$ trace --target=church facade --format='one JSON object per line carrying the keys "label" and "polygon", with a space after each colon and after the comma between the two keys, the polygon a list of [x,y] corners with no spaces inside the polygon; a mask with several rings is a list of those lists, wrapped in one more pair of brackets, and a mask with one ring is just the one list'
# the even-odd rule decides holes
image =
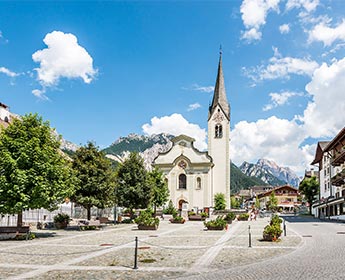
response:
{"label": "church facade", "polygon": [[214,207],[214,196],[217,192],[225,195],[227,208],[230,208],[230,153],[229,149],[230,139],[230,107],[226,95],[222,66],[222,55],[220,54],[217,77],[212,103],[209,108],[208,117],[208,151],[203,152],[194,147],[194,139],[190,136],[184,135],[180,135],[172,139],[173,144],[170,150],[157,156],[153,164],[162,170],[165,175],[170,193],[170,198],[177,209],[201,209]]}

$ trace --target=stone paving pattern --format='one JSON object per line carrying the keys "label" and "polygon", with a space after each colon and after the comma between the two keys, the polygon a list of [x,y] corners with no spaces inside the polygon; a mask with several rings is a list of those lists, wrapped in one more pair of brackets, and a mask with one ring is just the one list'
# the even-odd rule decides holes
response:
{"label": "stone paving pattern", "polygon": [[[287,217],[287,237],[282,236],[281,242],[261,242],[263,227],[268,224],[268,217],[249,222],[234,222],[227,231],[206,231],[202,222],[191,221],[184,224],[171,224],[167,221],[162,221],[157,231],[138,231],[135,225],[123,225],[110,226],[100,231],[67,231],[63,230],[53,231],[36,231],[41,235],[49,236],[29,241],[0,241],[0,279],[145,279],[231,279],[257,279],[345,279],[343,268],[345,252],[345,234],[337,234],[337,232],[345,232],[345,224],[325,223],[315,219],[308,219],[297,217]],[[139,269],[133,271],[134,255],[134,239],[137,235],[139,239],[138,262]],[[250,224],[252,239],[252,248],[248,248],[248,228]]]}

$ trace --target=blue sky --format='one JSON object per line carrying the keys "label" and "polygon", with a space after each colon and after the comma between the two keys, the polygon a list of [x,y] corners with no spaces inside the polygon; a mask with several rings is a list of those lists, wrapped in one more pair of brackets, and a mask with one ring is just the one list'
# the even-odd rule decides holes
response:
{"label": "blue sky", "polygon": [[0,2],[0,101],[10,106],[12,113],[21,114],[36,112],[51,123],[64,138],[80,145],[92,140],[101,147],[107,147],[119,137],[130,133],[147,134],[165,132],[176,134],[184,133],[194,137],[199,148],[206,149],[206,135],[208,106],[212,99],[212,88],[215,83],[220,43],[223,51],[223,69],[228,99],[231,105],[231,152],[233,161],[239,165],[243,160],[254,162],[259,158],[268,158],[301,174],[312,159],[317,140],[331,139],[345,124],[345,99],[343,91],[345,84],[345,2],[338,0],[251,0],[237,1],[217,1],[156,1],[146,2],[92,1]]}

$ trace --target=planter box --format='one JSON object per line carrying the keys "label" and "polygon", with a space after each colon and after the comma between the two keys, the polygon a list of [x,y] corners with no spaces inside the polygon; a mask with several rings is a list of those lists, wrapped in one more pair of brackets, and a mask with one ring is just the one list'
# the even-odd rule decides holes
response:
{"label": "planter box", "polygon": [[263,234],[263,240],[266,241],[276,241],[278,240],[280,236],[278,237],[266,234]]}
{"label": "planter box", "polygon": [[54,223],[55,228],[58,229],[63,229],[67,228],[68,223],[66,222],[58,222]]}
{"label": "planter box", "polygon": [[177,224],[184,224],[185,222],[185,220],[184,219],[180,221],[175,220],[173,219],[168,220],[172,223]]}
{"label": "planter box", "polygon": [[192,216],[188,216],[188,219],[191,221],[204,221],[206,218],[199,215],[190,215]]}
{"label": "planter box", "polygon": [[158,226],[154,225],[152,226],[142,225],[138,225],[138,229],[141,230],[157,230]]}
{"label": "planter box", "polygon": [[227,224],[232,224],[232,221],[234,220],[226,220]]}
{"label": "planter box", "polygon": [[222,226],[207,226],[207,229],[210,230],[223,230],[226,228]]}

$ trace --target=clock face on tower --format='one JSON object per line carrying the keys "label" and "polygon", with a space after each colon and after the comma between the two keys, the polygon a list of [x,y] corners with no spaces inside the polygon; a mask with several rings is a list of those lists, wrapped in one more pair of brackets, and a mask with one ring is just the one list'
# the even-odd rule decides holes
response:
{"label": "clock face on tower", "polygon": [[187,166],[186,162],[182,160],[178,163],[178,166],[183,169],[185,169]]}

